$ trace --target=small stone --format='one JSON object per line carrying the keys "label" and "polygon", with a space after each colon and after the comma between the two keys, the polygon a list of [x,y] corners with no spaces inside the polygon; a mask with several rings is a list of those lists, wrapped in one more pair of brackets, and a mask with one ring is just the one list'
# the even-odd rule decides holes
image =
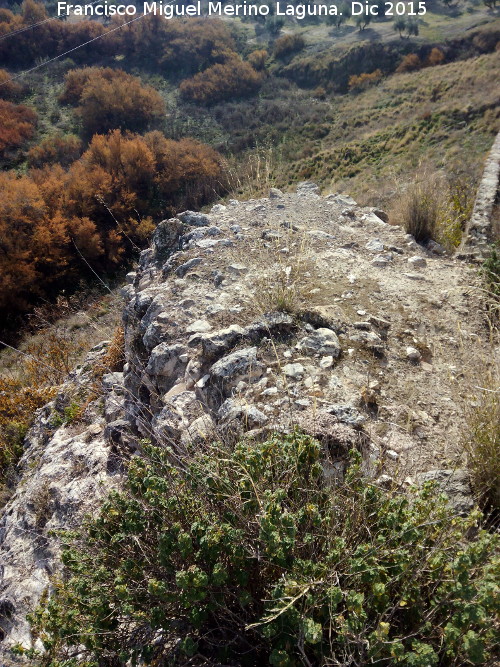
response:
{"label": "small stone", "polygon": [[182,264],[177,268],[175,272],[178,277],[183,278],[188,271],[198,265],[203,261],[201,257],[197,257],[189,260]]}
{"label": "small stone", "polygon": [[377,208],[373,208],[372,211],[374,214],[384,222],[387,223],[389,222],[389,216],[386,212],[382,210]]}
{"label": "small stone", "polygon": [[318,354],[329,356],[336,358],[340,355],[341,350],[339,341],[337,336],[333,330],[326,328],[319,328],[312,331],[310,335],[303,338],[299,341],[296,347],[299,350],[309,355]]}
{"label": "small stone", "polygon": [[393,450],[390,449],[386,451],[386,455],[389,459],[394,461],[398,460],[399,456],[399,454]]}
{"label": "small stone", "polygon": [[430,240],[427,244],[427,249],[434,254],[441,255],[441,256],[446,254],[446,250],[445,249],[442,245],[432,240]]}
{"label": "small stone", "polygon": [[275,386],[267,388],[262,392],[261,396],[273,396],[277,394],[278,392],[278,388]]}
{"label": "small stone", "polygon": [[294,379],[300,379],[304,374],[304,367],[299,363],[291,363],[293,364],[288,364],[283,367],[283,371],[287,377]]}
{"label": "small stone", "polygon": [[376,483],[381,486],[385,488],[390,488],[393,482],[393,478],[390,476],[386,474],[382,474],[376,479]]}
{"label": "small stone", "polygon": [[334,240],[335,236],[323,231],[323,230],[316,229],[312,229],[307,232],[308,234],[314,238],[316,238],[322,240]]}
{"label": "small stone", "polygon": [[191,334],[192,333],[204,333],[209,331],[213,328],[208,321],[204,320],[197,320],[191,324],[186,328],[186,332]]}
{"label": "small stone", "polygon": [[210,374],[206,374],[196,382],[196,387],[200,388],[201,389],[205,387],[207,383],[210,378]]}
{"label": "small stone", "polygon": [[320,191],[319,187],[316,183],[309,181],[299,182],[296,189],[298,195],[305,195],[314,194],[319,195]]}
{"label": "small stone", "polygon": [[282,238],[282,234],[278,231],[274,230],[264,230],[261,235],[262,240],[267,240],[271,241],[274,240],[278,240]]}
{"label": "small stone", "polygon": [[421,359],[421,354],[417,348],[410,346],[409,345],[406,349],[406,355],[407,359],[413,362],[419,362]]}
{"label": "small stone", "polygon": [[277,188],[271,188],[269,194],[269,198],[272,199],[282,198],[283,196],[283,192]]}
{"label": "small stone", "polygon": [[383,349],[383,342],[381,338],[376,333],[369,331],[360,331],[356,333],[349,336],[349,340],[363,344],[366,347],[377,352],[381,352]]}
{"label": "small stone", "polygon": [[408,262],[411,266],[416,268],[425,267],[427,264],[426,260],[422,257],[418,256],[413,256],[408,259]]}
{"label": "small stone", "polygon": [[333,360],[334,362],[333,356],[329,355],[321,358],[319,364],[322,369],[327,369],[333,366]]}
{"label": "small stone", "polygon": [[235,263],[230,265],[227,267],[227,272],[234,275],[240,276],[245,274],[248,273],[248,268],[244,265],[239,263]]}
{"label": "small stone", "polygon": [[363,424],[367,419],[355,408],[352,405],[336,403],[337,404],[329,404],[324,407],[324,411],[336,417],[337,420],[341,422],[355,427]]}
{"label": "small stone", "polygon": [[208,226],[210,223],[210,219],[208,215],[198,212],[194,212],[189,210],[178,214],[177,218],[186,224],[194,226]]}
{"label": "small stone", "polygon": [[294,402],[298,407],[304,408],[309,407],[311,402],[310,401],[310,400],[305,398],[303,399],[299,399]]}
{"label": "small stone", "polygon": [[373,239],[371,239],[365,246],[366,249],[372,252],[376,252],[378,253],[383,252],[384,248],[384,244],[377,238]]}
{"label": "small stone", "polygon": [[410,273],[403,273],[403,275],[409,279],[414,280],[420,281],[424,281],[425,279],[425,277],[424,276],[420,274]]}
{"label": "small stone", "polygon": [[474,502],[470,484],[470,479],[468,471],[460,469],[450,470],[443,469],[439,470],[433,470],[416,474],[416,484],[420,485],[428,481],[434,481],[437,483],[439,490],[446,494],[452,507],[462,515],[468,514],[474,506]]}
{"label": "small stone", "polygon": [[378,268],[384,268],[388,266],[389,262],[382,255],[378,255],[372,260],[371,265]]}

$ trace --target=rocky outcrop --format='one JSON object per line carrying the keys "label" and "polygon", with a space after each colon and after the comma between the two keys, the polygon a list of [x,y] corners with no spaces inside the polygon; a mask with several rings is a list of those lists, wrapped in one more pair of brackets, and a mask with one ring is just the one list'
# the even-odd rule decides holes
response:
{"label": "rocky outcrop", "polygon": [[88,395],[95,383],[94,368],[106,351],[105,343],[94,348],[83,365],[70,375],[54,400],[38,411],[33,424],[25,439],[25,452],[18,466],[18,484],[2,515],[0,522],[0,634],[3,641],[0,650],[0,665],[11,665],[18,659],[8,650],[11,645],[20,644],[26,648],[43,648],[31,636],[26,616],[34,607],[42,594],[50,591],[54,578],[60,574],[60,540],[56,531],[78,528],[86,512],[92,511],[101,497],[122,480],[122,455],[105,435],[106,419],[111,421],[123,415],[123,389],[121,372],[104,376],[102,394],[87,405],[81,419],[74,425],[68,417],[68,408],[76,399]]}
{"label": "rocky outcrop", "polygon": [[178,457],[211,439],[265,438],[271,431],[287,432],[297,427],[319,438],[325,451],[324,476],[334,483],[342,474],[348,450],[355,446],[363,451],[367,470],[381,483],[390,484],[398,476],[443,469],[442,459],[459,459],[463,417],[453,397],[462,368],[489,345],[470,288],[478,276],[462,262],[424,249],[399,228],[386,224],[383,211],[361,207],[345,195],[321,195],[317,185],[305,182],[289,195],[273,188],[269,198],[219,204],[207,214],[187,211],[158,225],[150,247],[141,254],[137,270],[128,274],[124,294],[125,361],[124,370],[103,376],[98,396],[91,400],[79,424],[63,423],[64,407],[74,393],[96,384],[91,372],[107,346],[94,350],[85,365],[70,376],[56,399],[39,412],[25,443],[25,453],[18,468],[19,484],[3,514],[0,526],[1,572],[0,617],[7,647],[18,641],[29,648],[31,641],[25,617],[59,570],[59,544],[53,530],[76,526],[109,488],[122,484],[125,459],[140,454],[143,438],[170,447]]}

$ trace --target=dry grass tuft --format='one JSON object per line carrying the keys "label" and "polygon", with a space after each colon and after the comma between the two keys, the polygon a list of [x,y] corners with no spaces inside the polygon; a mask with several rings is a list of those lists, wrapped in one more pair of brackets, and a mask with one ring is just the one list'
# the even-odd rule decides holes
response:
{"label": "dry grass tuft", "polygon": [[500,377],[489,377],[481,390],[477,402],[477,406],[471,409],[468,418],[469,429],[466,444],[469,465],[474,489],[481,505],[496,515],[500,512]]}
{"label": "dry grass tuft", "polygon": [[424,243],[432,239],[438,241],[450,251],[458,247],[467,221],[472,213],[476,187],[471,174],[458,172],[452,169],[446,174],[430,173],[425,169],[413,181],[400,189],[400,193],[393,204],[391,219],[395,224],[399,224],[419,242]]}

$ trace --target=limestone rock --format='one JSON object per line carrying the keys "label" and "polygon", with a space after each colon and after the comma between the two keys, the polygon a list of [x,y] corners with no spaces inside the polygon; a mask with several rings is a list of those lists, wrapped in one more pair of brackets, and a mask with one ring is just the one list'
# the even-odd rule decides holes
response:
{"label": "limestone rock", "polygon": [[426,266],[427,264],[426,260],[422,257],[418,256],[413,256],[408,259],[408,263],[413,267],[418,268],[422,268]]}
{"label": "limestone rock", "polygon": [[156,376],[177,377],[185,367],[185,363],[178,358],[187,351],[186,347],[181,344],[170,345],[164,342],[155,347],[152,351],[145,372],[152,376]]}
{"label": "limestone rock", "polygon": [[301,339],[297,345],[297,349],[306,354],[313,355],[323,355],[330,356],[334,358],[338,358],[341,351],[339,340],[336,334],[333,330],[326,328],[320,328],[315,330],[309,335]]}
{"label": "limestone rock", "polygon": [[195,226],[208,226],[210,223],[210,218],[208,215],[198,212],[187,210],[177,215],[178,219],[184,223],[188,225]]}
{"label": "limestone rock", "polygon": [[463,515],[469,514],[474,505],[474,501],[470,484],[470,478],[467,471],[459,469],[455,470],[439,469],[415,474],[415,480],[417,485],[421,485],[425,482],[430,481],[436,482],[440,491],[444,492],[448,497],[450,504],[455,508],[457,512]]}
{"label": "limestone rock", "polygon": [[303,376],[305,371],[303,365],[299,363],[290,363],[292,364],[287,364],[283,367],[283,371],[286,376],[292,379],[299,379]]}
{"label": "limestone rock", "polygon": [[235,386],[240,380],[247,381],[251,379],[260,378],[263,374],[266,368],[257,359],[257,347],[249,347],[234,352],[224,357],[212,365],[209,370],[211,377],[212,384],[216,385],[223,390],[228,390],[231,386]]}
{"label": "limestone rock", "polygon": [[421,360],[421,356],[422,356],[418,349],[414,348],[416,347],[409,346],[406,349],[406,355],[407,359],[413,362],[417,362]]}

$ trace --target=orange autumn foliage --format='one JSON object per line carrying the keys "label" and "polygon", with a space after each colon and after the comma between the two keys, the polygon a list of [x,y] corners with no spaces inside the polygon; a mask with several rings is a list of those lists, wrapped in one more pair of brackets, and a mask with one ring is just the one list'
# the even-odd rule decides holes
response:
{"label": "orange autumn foliage", "polygon": [[0,98],[4,99],[9,100],[17,99],[21,94],[23,90],[22,86],[14,80],[12,80],[11,76],[5,69],[0,69]]}
{"label": "orange autumn foliage", "polygon": [[[70,23],[59,20],[53,20],[42,23],[49,17],[43,4],[34,2],[34,0],[24,0],[21,7],[21,14],[16,14],[6,9],[0,9],[0,37],[27,28],[31,25],[38,24],[35,28],[19,32],[13,38],[0,41],[0,62],[17,66],[32,63],[38,58],[50,57],[57,53],[61,53],[106,32],[106,26],[96,21],[83,21],[76,23]],[[92,61],[105,55],[113,55],[114,41],[105,37],[93,43],[82,47],[72,55],[77,62],[85,62]]]}
{"label": "orange autumn foliage", "polygon": [[0,158],[9,150],[16,149],[33,135],[37,118],[36,113],[31,109],[23,105],[16,105],[10,102],[0,99]]}
{"label": "orange autumn foliage", "polygon": [[254,93],[260,86],[262,82],[262,77],[248,62],[244,62],[235,56],[223,64],[216,64],[190,78],[183,81],[179,88],[182,98],[190,102],[205,105],[209,105],[232,98],[244,97]]}
{"label": "orange autumn foliage", "polygon": [[55,281],[67,262],[64,249],[68,240],[63,219],[58,213],[51,219],[39,189],[34,181],[26,176],[19,177],[13,172],[0,172],[0,309],[16,309],[25,305],[32,296],[43,294],[51,282]]}
{"label": "orange autumn foliage", "polygon": [[87,136],[117,128],[133,131],[141,131],[147,128],[164,114],[165,108],[162,98],[154,88],[143,85],[139,79],[119,69],[87,67],[82,69],[72,70],[65,76],[65,88],[60,98],[62,103],[79,104],[77,111],[82,121],[84,132]]}
{"label": "orange autumn foliage", "polygon": [[40,168],[47,164],[58,164],[67,167],[77,159],[81,155],[82,149],[82,141],[77,137],[73,135],[63,135],[57,134],[46,138],[37,145],[31,148],[28,153],[28,162],[30,167]]}
{"label": "orange autumn foliage", "polygon": [[376,70],[370,73],[362,73],[359,75],[354,75],[350,76],[349,81],[349,90],[363,90],[374,84],[378,83],[383,77],[383,73],[380,69],[376,69]]}
{"label": "orange autumn foliage", "polygon": [[435,66],[440,65],[444,62],[445,58],[443,51],[436,47],[434,47],[429,54],[425,62],[426,66]]}
{"label": "orange autumn foliage", "polygon": [[62,287],[69,289],[78,282],[82,274],[90,277],[91,268],[104,273],[144,244],[154,228],[153,222],[182,208],[197,207],[207,202],[224,187],[224,175],[221,157],[209,147],[189,139],[175,141],[167,139],[159,132],[151,132],[143,137],[115,130],[106,135],[95,135],[85,153],[66,170],[59,164],[45,164],[23,176],[8,172],[0,173],[0,314],[24,310],[41,297],[49,297]]}
{"label": "orange autumn foliage", "polygon": [[422,68],[423,64],[418,55],[414,53],[406,54],[396,69],[396,73],[400,73],[416,71]]}
{"label": "orange autumn foliage", "polygon": [[267,51],[263,49],[259,50],[252,51],[248,56],[248,63],[257,71],[261,71],[265,70],[266,66],[266,60],[268,59],[269,55]]}

